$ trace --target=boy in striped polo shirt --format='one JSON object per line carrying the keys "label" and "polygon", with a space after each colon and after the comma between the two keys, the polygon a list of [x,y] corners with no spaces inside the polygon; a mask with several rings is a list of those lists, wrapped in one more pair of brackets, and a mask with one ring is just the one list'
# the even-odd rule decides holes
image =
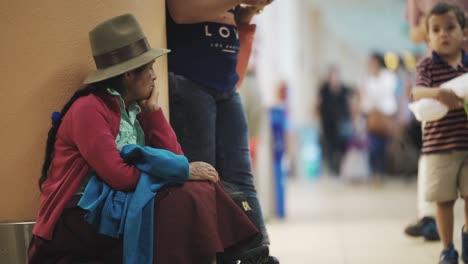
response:
{"label": "boy in striped polo shirt", "polygon": [[462,47],[468,35],[465,15],[459,7],[445,3],[439,3],[432,8],[426,19],[428,45],[433,49],[432,56],[426,58],[419,63],[417,70],[417,79],[416,83],[419,87],[413,88],[412,94],[414,101],[423,98],[435,98],[448,106],[450,111],[443,119],[427,123],[424,128],[422,154],[421,159],[425,159],[421,168],[427,176],[426,200],[437,203],[436,220],[440,237],[444,247],[438,264],[458,264],[458,254],[453,245],[453,207],[459,191],[465,202],[465,226],[462,231],[462,260],[468,264],[468,147],[468,119],[463,107],[463,99],[459,98],[451,91],[447,89],[433,89],[441,84],[467,72],[468,72],[468,55],[463,51]]}

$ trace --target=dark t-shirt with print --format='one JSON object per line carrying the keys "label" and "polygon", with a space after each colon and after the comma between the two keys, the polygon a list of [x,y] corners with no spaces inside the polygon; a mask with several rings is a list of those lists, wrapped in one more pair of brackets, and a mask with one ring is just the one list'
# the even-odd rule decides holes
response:
{"label": "dark t-shirt with print", "polygon": [[176,24],[166,11],[168,47],[171,51],[168,56],[168,63],[169,71],[187,78],[207,88],[222,92],[233,91],[238,80],[238,76],[236,72],[237,60],[237,56],[240,44],[239,33],[236,26],[211,22],[207,22],[191,24]]}

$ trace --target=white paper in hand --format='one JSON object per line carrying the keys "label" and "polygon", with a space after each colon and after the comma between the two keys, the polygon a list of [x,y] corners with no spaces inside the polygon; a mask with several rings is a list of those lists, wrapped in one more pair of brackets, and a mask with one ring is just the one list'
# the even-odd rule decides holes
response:
{"label": "white paper in hand", "polygon": [[468,95],[468,72],[464,74],[459,76],[455,78],[440,85],[441,88],[449,89],[453,91],[458,97],[463,98],[467,99]]}
{"label": "white paper in hand", "polygon": [[413,102],[409,104],[409,108],[413,113],[418,121],[425,122],[423,121],[429,122],[439,120],[447,114],[449,110],[447,106],[434,99],[424,98],[417,101]]}

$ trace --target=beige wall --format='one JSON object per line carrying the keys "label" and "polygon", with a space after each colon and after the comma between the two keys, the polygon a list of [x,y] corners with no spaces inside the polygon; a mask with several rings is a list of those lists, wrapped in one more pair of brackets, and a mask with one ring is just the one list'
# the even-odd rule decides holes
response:
{"label": "beige wall", "polygon": [[[74,1],[52,0],[38,1],[18,0],[10,1],[0,9],[0,20],[2,27],[0,46],[0,104],[1,108],[0,129],[0,137],[2,141],[0,155],[0,222],[23,221],[34,220],[39,202],[39,193],[37,184],[43,159],[45,142],[50,124],[50,116],[53,111],[59,111],[75,90],[81,87],[81,83],[88,72],[94,68],[88,41],[88,32],[98,23],[108,18],[128,12],[135,14],[142,25],[152,46],[165,47],[165,37],[164,0],[84,0]],[[162,106],[167,107],[167,77],[166,58],[158,60],[156,66],[159,77],[158,84],[161,88],[161,98],[165,98]]]}

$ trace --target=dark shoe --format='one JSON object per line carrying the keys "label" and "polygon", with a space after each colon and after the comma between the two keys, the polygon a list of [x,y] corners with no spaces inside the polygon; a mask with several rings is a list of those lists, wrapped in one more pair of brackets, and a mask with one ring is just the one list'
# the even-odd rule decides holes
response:
{"label": "dark shoe", "polygon": [[462,227],[461,234],[462,239],[461,237],[462,244],[461,242],[462,248],[462,260],[465,262],[463,263],[468,263],[468,233],[464,232],[464,227]]}
{"label": "dark shoe", "polygon": [[448,247],[448,248],[443,250],[441,253],[439,261],[439,264],[458,264],[458,260],[459,256],[457,251],[454,248],[453,244]]}
{"label": "dark shoe", "polygon": [[279,260],[275,257],[271,256],[269,256],[268,261],[265,263],[270,264],[280,264]]}
{"label": "dark shoe", "polygon": [[440,240],[435,220],[431,217],[423,217],[423,218],[419,220],[416,224],[410,225],[405,229],[405,233],[410,236],[415,237],[423,237],[426,239],[424,240],[432,241],[436,241]]}

